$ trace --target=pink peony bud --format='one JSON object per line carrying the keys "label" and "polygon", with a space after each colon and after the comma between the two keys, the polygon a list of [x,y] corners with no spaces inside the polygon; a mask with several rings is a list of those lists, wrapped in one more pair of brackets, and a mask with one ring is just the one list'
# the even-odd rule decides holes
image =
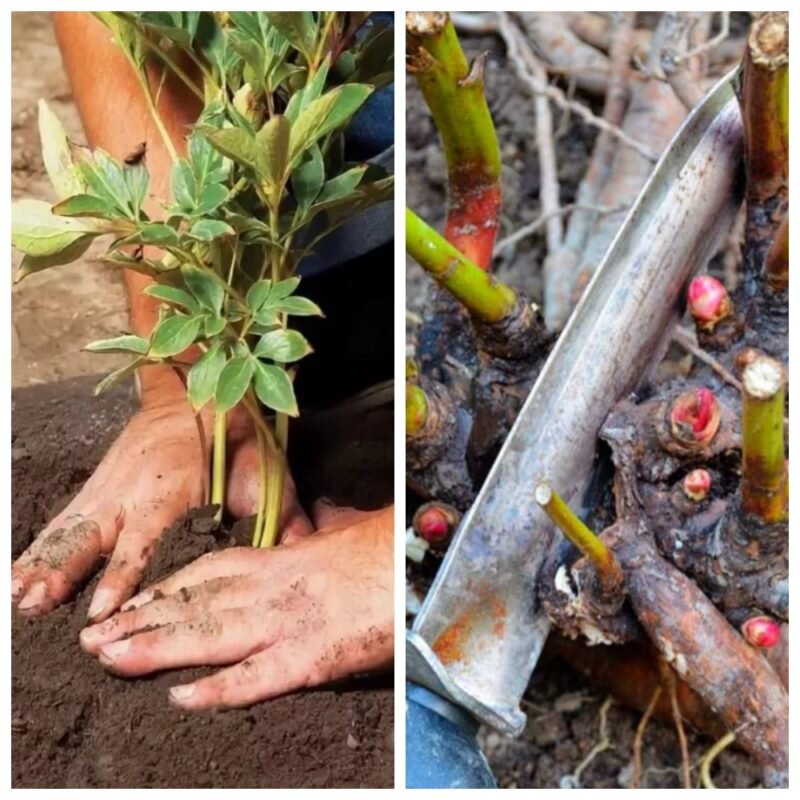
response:
{"label": "pink peony bud", "polygon": [[763,616],[757,616],[746,620],[741,627],[742,634],[747,642],[755,647],[766,649],[771,648],[779,643],[781,636],[781,630],[779,622],[769,617]]}
{"label": "pink peony bud", "polygon": [[708,275],[702,275],[694,278],[689,285],[687,296],[688,308],[698,328],[707,331],[713,331],[717,323],[732,314],[733,306],[727,291],[723,284],[715,278]]}
{"label": "pink peony bud", "polygon": [[682,393],[673,402],[669,417],[671,430],[675,438],[687,444],[702,443],[710,442],[716,434],[720,424],[720,413],[719,406],[713,393],[707,387]]}
{"label": "pink peony bud", "polygon": [[460,521],[460,514],[456,509],[444,503],[432,502],[421,505],[414,516],[412,524],[416,534],[428,542],[433,549],[445,549],[448,544]]}
{"label": "pink peony bud", "polygon": [[687,497],[692,501],[699,502],[706,498],[711,488],[711,477],[709,472],[704,469],[695,469],[686,475],[683,480],[683,490]]}

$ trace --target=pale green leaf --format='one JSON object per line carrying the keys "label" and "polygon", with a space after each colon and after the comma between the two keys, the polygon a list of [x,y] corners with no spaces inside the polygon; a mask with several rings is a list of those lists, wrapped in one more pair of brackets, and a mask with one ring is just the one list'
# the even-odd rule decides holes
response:
{"label": "pale green leaf", "polygon": [[232,227],[222,220],[202,219],[195,223],[190,230],[189,235],[192,237],[201,241],[210,242],[218,238],[225,236],[233,235],[235,232]]}
{"label": "pale green leaf", "polygon": [[270,306],[275,301],[281,300],[294,292],[300,284],[300,278],[295,276],[278,282],[271,289],[268,300]]}
{"label": "pale green leaf", "polygon": [[315,144],[305,153],[301,161],[292,172],[291,178],[293,191],[299,207],[303,211],[313,203],[323,185],[325,172],[323,159],[319,146]]}
{"label": "pale green leaf", "polygon": [[270,292],[272,285],[272,281],[268,279],[263,279],[253,284],[249,289],[246,296],[246,302],[249,309],[255,313],[260,309],[266,300]]}
{"label": "pale green leaf", "polygon": [[260,358],[268,358],[279,363],[287,363],[297,361],[312,352],[311,346],[302,334],[297,331],[280,329],[266,333],[261,337],[253,351],[254,355]]}
{"label": "pale green leaf", "polygon": [[256,360],[249,356],[245,355],[234,357],[228,362],[220,373],[215,393],[216,409],[217,413],[226,412],[239,403],[247,390],[256,368]]}
{"label": "pale green leaf", "polygon": [[86,219],[76,219],[53,215],[50,204],[44,201],[31,199],[23,199],[12,204],[12,245],[27,254],[37,257],[52,256],[62,252],[78,241],[99,235],[108,229],[101,221]]}
{"label": "pale green leaf", "polygon": [[138,357],[126,365],[110,373],[97,383],[94,389],[94,396],[99,395],[110,388],[119,383],[133,373],[140,366],[147,362],[146,357]]}
{"label": "pale green leaf", "polygon": [[61,123],[44,100],[40,98],[38,106],[38,121],[43,160],[45,168],[55,191],[59,198],[66,198],[85,192],[85,185],[73,162],[71,149],[68,138]]}
{"label": "pale green leaf", "polygon": [[188,396],[194,410],[199,410],[214,397],[220,375],[226,363],[226,356],[220,342],[215,342],[198,360],[189,371],[187,379],[187,390]]}
{"label": "pale green leaf", "polygon": [[225,290],[220,281],[214,278],[209,271],[198,268],[191,264],[184,264],[180,267],[183,279],[190,291],[203,307],[218,313],[221,309],[225,294]]}
{"label": "pale green leaf", "polygon": [[282,186],[286,177],[291,126],[289,122],[284,116],[277,114],[264,124],[255,136],[257,151],[257,170],[261,179],[265,181],[272,187]]}
{"label": "pale green leaf", "polygon": [[276,312],[282,313],[294,316],[324,316],[322,310],[313,302],[306,298],[297,296],[293,296],[277,301],[274,305],[270,304],[270,309]]}
{"label": "pale green leaf", "polygon": [[294,165],[302,153],[325,134],[346,123],[364,102],[373,90],[370,86],[358,84],[346,84],[327,92],[312,102],[298,115],[297,122],[292,126],[290,138],[289,155],[290,166]]}
{"label": "pale green leaf", "polygon": [[25,255],[15,276],[15,283],[30,275],[52,267],[59,266],[71,263],[81,257],[91,245],[92,237],[87,236],[77,240],[63,250],[52,255],[42,256]]}
{"label": "pale green leaf", "polygon": [[152,333],[150,348],[148,355],[152,358],[166,358],[180,354],[193,344],[200,329],[202,318],[198,316],[182,316],[176,315],[165,318],[159,322]]}
{"label": "pale green leaf", "polygon": [[163,284],[154,283],[148,286],[143,290],[145,294],[173,305],[177,305],[193,312],[197,311],[198,305],[194,298],[187,292],[179,288]]}
{"label": "pale green leaf", "polygon": [[298,409],[291,378],[285,370],[275,365],[268,365],[254,359],[255,367],[255,390],[259,399],[266,407],[291,416],[298,416]]}
{"label": "pale green leaf", "polygon": [[132,352],[141,355],[146,355],[149,349],[149,344],[148,340],[142,337],[130,334],[127,334],[108,339],[97,340],[86,345],[83,349],[90,352]]}

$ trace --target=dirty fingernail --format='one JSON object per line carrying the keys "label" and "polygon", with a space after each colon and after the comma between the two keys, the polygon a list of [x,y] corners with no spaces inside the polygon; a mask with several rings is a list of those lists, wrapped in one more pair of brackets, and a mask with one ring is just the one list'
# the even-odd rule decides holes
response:
{"label": "dirty fingernail", "polygon": [[19,610],[24,611],[40,606],[47,596],[47,587],[44,582],[40,581],[33,585],[18,605]]}
{"label": "dirty fingernail", "polygon": [[110,590],[101,588],[96,591],[94,595],[88,610],[88,615],[89,619],[93,619],[99,616],[108,610],[113,600],[114,593]]}
{"label": "dirty fingernail", "polygon": [[22,592],[24,588],[24,584],[22,580],[18,578],[13,578],[11,585],[11,590],[12,600],[16,600]]}
{"label": "dirty fingernail", "polygon": [[192,696],[195,691],[195,687],[192,683],[188,685],[180,685],[170,688],[170,694],[172,699],[179,702],[186,700]]}

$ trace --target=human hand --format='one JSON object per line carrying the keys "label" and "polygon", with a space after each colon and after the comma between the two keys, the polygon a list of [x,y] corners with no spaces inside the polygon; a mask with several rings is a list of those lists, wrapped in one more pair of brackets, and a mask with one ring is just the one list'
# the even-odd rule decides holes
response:
{"label": "human hand", "polygon": [[165,669],[211,664],[232,665],[212,675],[171,689],[170,701],[184,709],[199,710],[217,706],[232,707],[245,706],[296,690],[391,664],[393,653],[393,509],[334,516],[330,526],[301,541],[269,550],[238,547],[208,554],[131,599],[119,613],[102,623],[83,629],[80,644],[109,670],[122,676],[137,676]]}
{"label": "human hand", "polygon": [[[79,493],[60,514],[56,516],[12,566],[12,601],[22,613],[33,617],[51,610],[71,596],[76,586],[97,569],[105,557],[110,557],[104,574],[98,584],[88,612],[91,621],[104,620],[133,594],[160,535],[191,508],[202,505],[207,468],[196,418],[184,396],[175,395],[149,402],[133,417]],[[256,441],[249,419],[242,413],[234,413],[229,428],[229,488],[225,505],[236,518],[253,514],[257,506],[258,472]],[[312,525],[298,504],[293,482],[287,475],[281,528],[285,541],[311,533]],[[210,422],[207,415],[200,419],[208,443]]]}

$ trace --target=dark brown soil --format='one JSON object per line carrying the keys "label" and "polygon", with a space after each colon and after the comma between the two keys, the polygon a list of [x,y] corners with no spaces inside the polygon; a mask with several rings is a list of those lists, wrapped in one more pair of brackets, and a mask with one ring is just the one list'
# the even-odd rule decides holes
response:
{"label": "dark brown soil", "polygon": [[[628,787],[632,775],[633,739],[642,714],[612,703],[607,713],[606,730],[609,747],[598,751],[574,780],[576,771],[601,740],[601,709],[606,698],[562,663],[541,661],[522,701],[529,722],[521,738],[513,739],[483,729],[480,742],[501,788],[611,788]],[[470,60],[485,50],[491,53],[486,74],[487,98],[498,133],[503,161],[503,214],[499,239],[541,215],[533,101],[516,77],[497,36],[461,36],[463,46]],[[407,78],[407,200],[410,206],[432,224],[441,227],[445,209],[446,175],[440,142],[413,78]],[[561,126],[555,109],[557,161],[562,204],[573,202],[595,140],[595,131],[573,117]],[[642,787],[680,788],[681,755],[674,727],[652,720],[644,737]],[[541,232],[505,252],[493,266],[498,277],[526,293],[537,302],[541,300],[541,264],[547,249]],[[757,786],[761,773],[747,756],[730,747],[716,759],[711,776],[720,788]],[[412,261],[407,264],[407,308],[418,313],[424,307],[432,283]],[[421,598],[433,578],[437,564],[429,555],[421,569],[414,564],[408,571]],[[688,733],[693,780],[697,780],[699,762],[713,741]],[[409,496],[408,505],[411,510],[419,500]],[[407,327],[407,338],[413,337],[413,328]]]}
{"label": "dark brown soil", "polygon": [[[390,674],[351,681],[339,686],[296,694],[246,709],[204,714],[183,714],[166,703],[170,686],[208,673],[202,668],[125,681],[111,676],[79,648],[78,635],[85,622],[93,581],[75,600],[39,620],[28,621],[15,614],[12,625],[12,781],[14,787],[387,787],[393,784],[393,680]],[[21,390],[13,395],[12,464],[14,499],[12,514],[12,556],[20,554],[45,521],[65,505],[89,474],[130,414],[134,404],[131,388],[123,387],[99,399],[91,399],[92,380],[80,379]],[[243,524],[219,535],[202,532],[203,523],[189,519],[172,527],[149,569],[147,580],[164,575],[207,551],[233,544],[235,533],[248,534]],[[391,424],[373,422],[360,448],[344,453],[355,472],[368,470],[372,480],[351,482],[371,485],[371,496],[363,506],[384,504],[391,498],[391,454],[376,462],[378,430],[391,437]],[[342,453],[330,452],[337,440],[335,433],[326,442],[327,457],[343,463]],[[320,462],[319,449],[303,448],[307,458]],[[345,498],[340,486],[330,493]],[[306,487],[308,491],[324,491],[324,486]],[[321,476],[335,472],[319,468]]]}

